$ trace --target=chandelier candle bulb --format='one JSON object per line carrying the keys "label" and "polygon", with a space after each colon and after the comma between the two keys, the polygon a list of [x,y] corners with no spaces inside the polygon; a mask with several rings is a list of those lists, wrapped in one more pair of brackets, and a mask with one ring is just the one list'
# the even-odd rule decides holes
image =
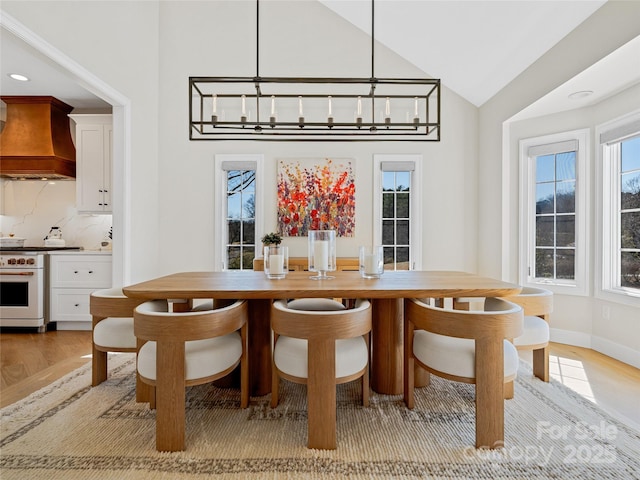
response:
{"label": "chandelier candle bulb", "polygon": [[246,110],[246,97],[247,96],[243,95],[241,97],[241,122],[244,123],[247,121]]}
{"label": "chandelier candle bulb", "polygon": [[390,101],[389,97],[387,97],[385,103],[385,108],[384,119],[385,123],[389,124],[391,119],[390,118]]}
{"label": "chandelier candle bulb", "polygon": [[212,98],[212,113],[211,120],[213,124],[217,123],[218,119],[217,110],[217,95],[214,94]]}
{"label": "chandelier candle bulb", "polygon": [[299,109],[299,120],[298,118],[300,128],[303,128],[304,124],[303,105],[301,96],[298,97]]}
{"label": "chandelier candle bulb", "polygon": [[274,117],[275,117],[275,96],[272,95],[271,98],[271,116]]}

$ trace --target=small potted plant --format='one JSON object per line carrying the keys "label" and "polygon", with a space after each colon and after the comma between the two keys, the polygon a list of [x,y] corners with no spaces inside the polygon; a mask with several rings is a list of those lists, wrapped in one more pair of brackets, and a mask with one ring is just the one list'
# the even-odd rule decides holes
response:
{"label": "small potted plant", "polygon": [[264,246],[263,248],[264,254],[264,271],[268,278],[273,279],[280,279],[285,277],[288,270],[288,250],[286,246],[281,246],[282,236],[278,233],[272,232],[263,236],[261,240]]}
{"label": "small potted plant", "polygon": [[261,239],[261,240],[264,246],[279,245],[280,245],[282,241],[282,237],[279,233],[273,232],[272,232],[265,234]]}

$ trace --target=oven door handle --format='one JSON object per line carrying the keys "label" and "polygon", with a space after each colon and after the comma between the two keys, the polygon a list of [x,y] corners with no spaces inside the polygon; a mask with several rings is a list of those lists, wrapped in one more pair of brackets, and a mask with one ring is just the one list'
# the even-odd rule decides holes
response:
{"label": "oven door handle", "polygon": [[0,275],[5,276],[3,275],[22,276],[32,276],[36,273],[34,272],[0,272]]}

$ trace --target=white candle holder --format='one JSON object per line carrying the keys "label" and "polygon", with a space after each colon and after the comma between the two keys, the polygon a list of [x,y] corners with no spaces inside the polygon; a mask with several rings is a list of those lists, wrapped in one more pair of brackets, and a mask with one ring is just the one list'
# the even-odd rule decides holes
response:
{"label": "white candle holder", "polygon": [[318,272],[318,274],[309,278],[317,280],[336,278],[332,276],[327,276],[327,272],[336,271],[336,232],[333,230],[310,230],[308,233],[309,244],[308,257],[309,271],[314,272]]}
{"label": "white candle holder", "polygon": [[264,271],[269,279],[284,279],[288,271],[288,247],[280,245],[270,245],[264,247]]}
{"label": "white candle holder", "polygon": [[361,246],[359,250],[359,269],[360,273],[363,278],[380,278],[384,271],[383,246]]}

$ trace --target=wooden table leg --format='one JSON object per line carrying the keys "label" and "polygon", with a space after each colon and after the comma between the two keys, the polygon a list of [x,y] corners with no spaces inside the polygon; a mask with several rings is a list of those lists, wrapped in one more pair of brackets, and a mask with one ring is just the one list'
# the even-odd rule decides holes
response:
{"label": "wooden table leg", "polygon": [[249,325],[248,333],[249,339],[249,384],[250,394],[254,396],[260,396],[265,395],[271,392],[271,335],[270,318],[271,300],[267,299],[265,300],[250,300],[248,305]]}
{"label": "wooden table leg", "polygon": [[337,444],[336,437],[336,396],[335,373],[335,340],[308,340],[308,372],[307,395],[308,421],[308,447],[319,449],[335,449]]}
{"label": "wooden table leg", "polygon": [[371,388],[375,391],[382,394],[402,394],[403,388],[403,299],[372,299],[372,348],[371,371]]}
{"label": "wooden table leg", "polygon": [[161,451],[179,451],[184,450],[185,440],[185,369],[184,360],[185,354],[184,343],[164,342],[159,341],[157,345],[156,372],[156,450]]}
{"label": "wooden table leg", "polygon": [[504,348],[502,339],[488,338],[486,339],[477,339],[475,343],[476,395],[476,448],[499,448],[504,446]]}

